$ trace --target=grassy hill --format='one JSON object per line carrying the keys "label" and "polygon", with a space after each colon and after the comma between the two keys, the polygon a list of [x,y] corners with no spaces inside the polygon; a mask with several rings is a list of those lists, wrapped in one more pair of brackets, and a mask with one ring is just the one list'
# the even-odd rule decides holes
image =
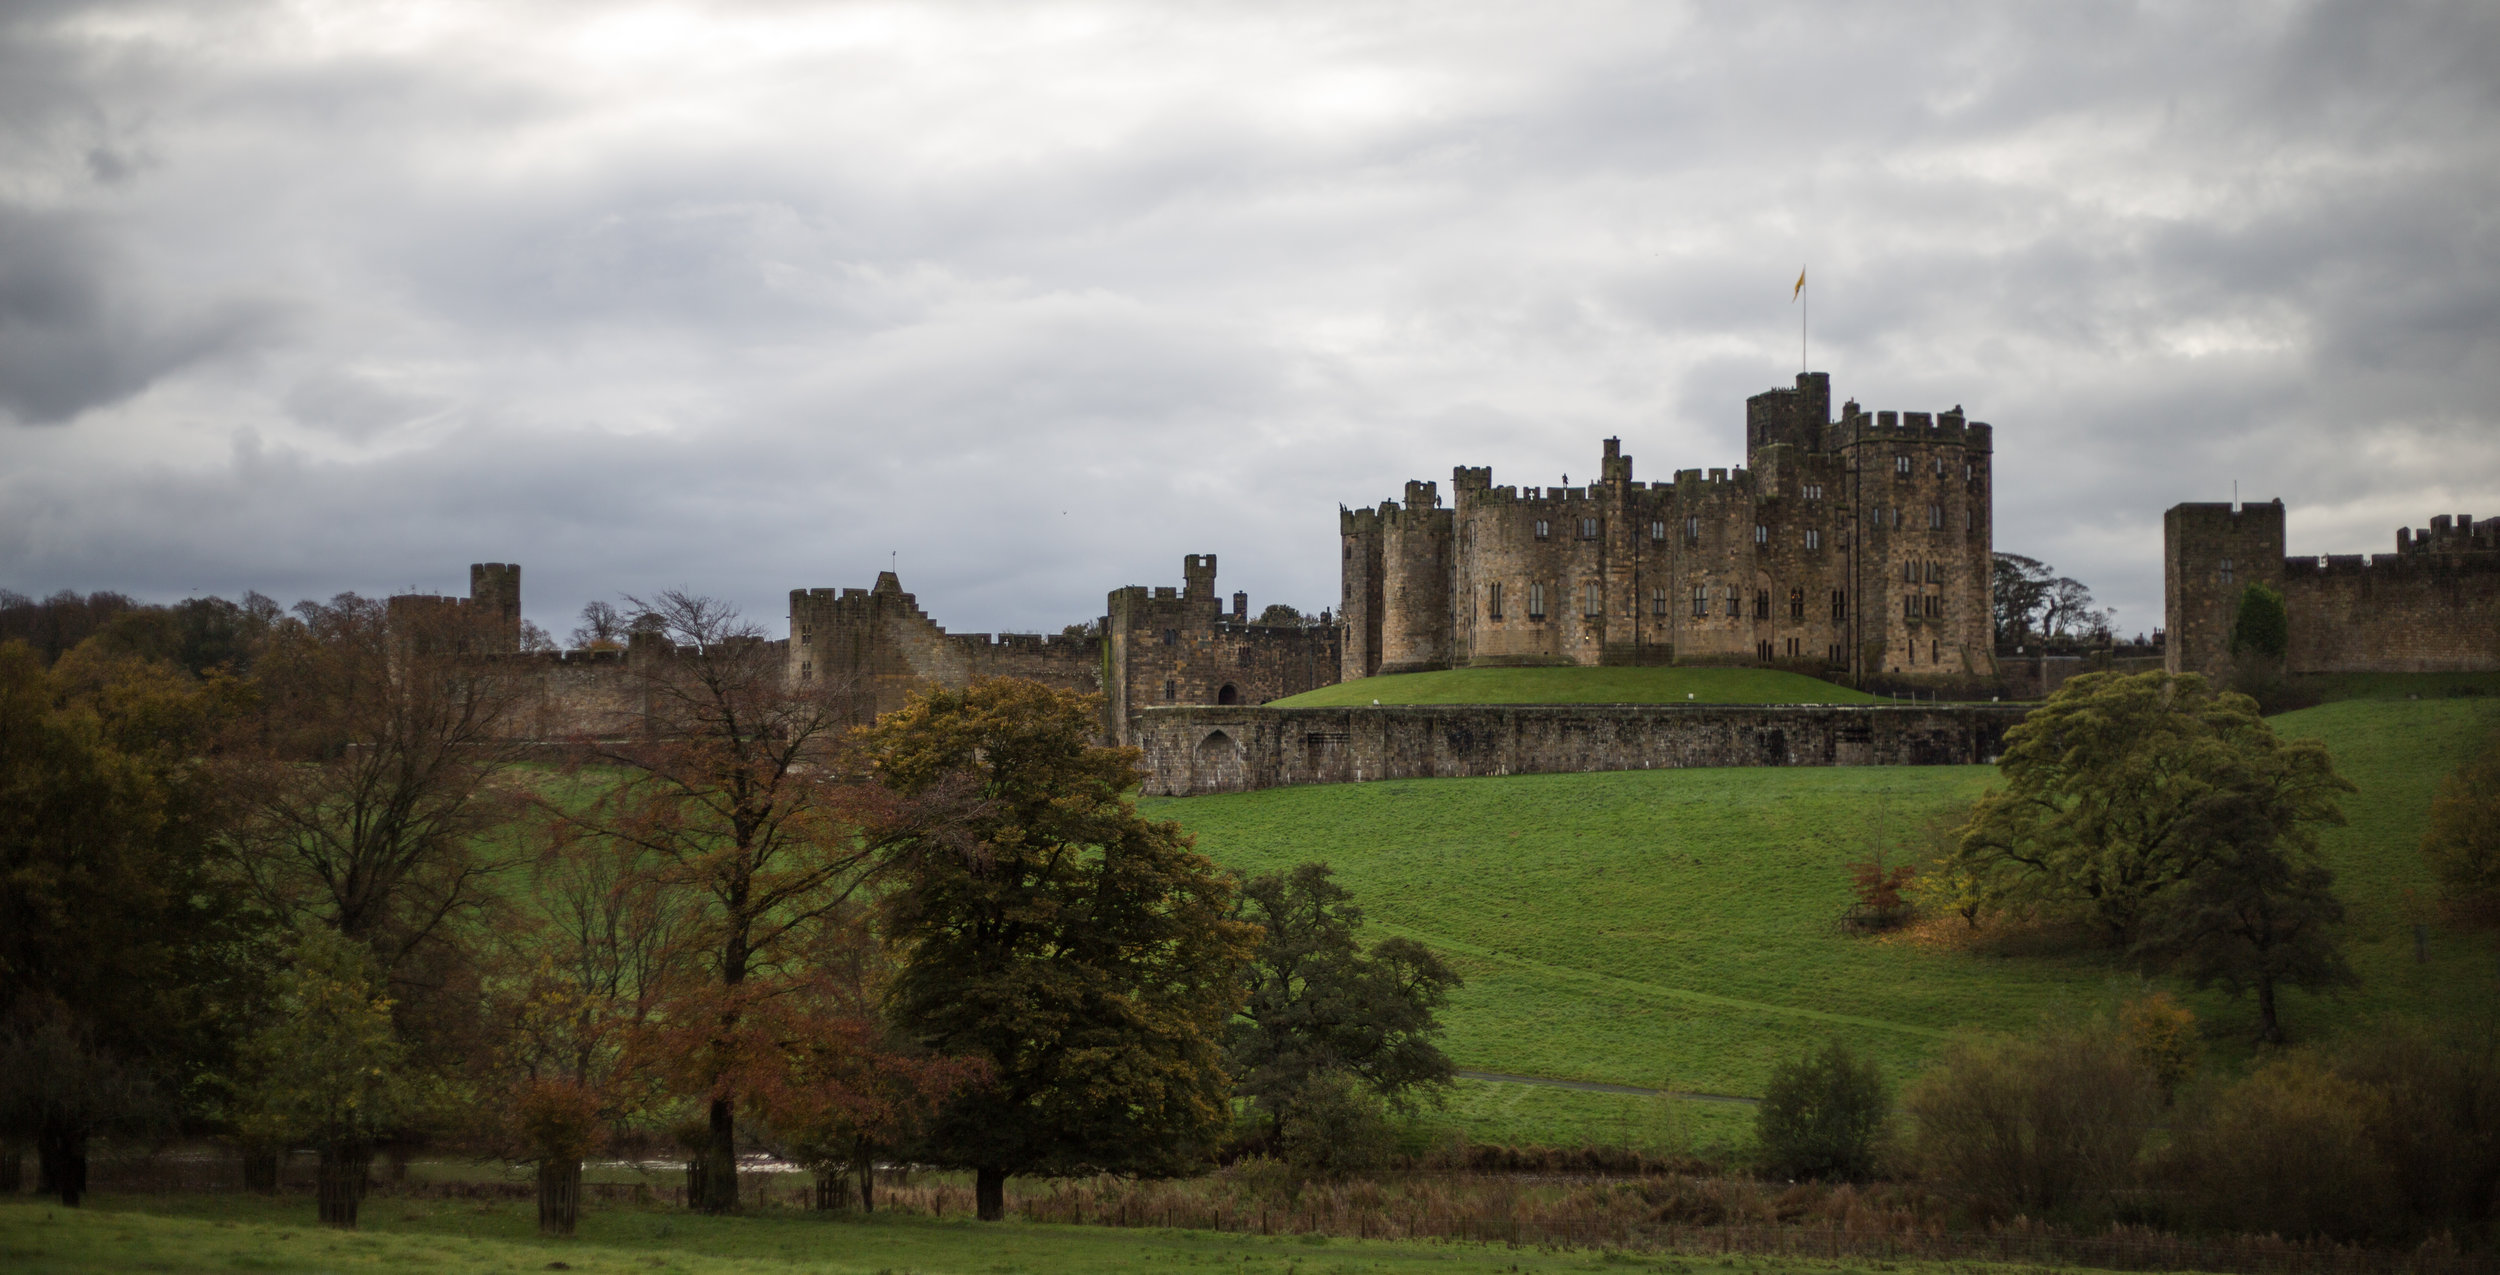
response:
{"label": "grassy hill", "polygon": [[1382,704],[1458,704],[1711,703],[1870,703],[1878,697],[1795,673],[1746,668],[1533,667],[1529,668],[1476,668],[1387,675],[1332,685],[1271,702],[1275,707],[1331,707]]}
{"label": "grassy hill", "polygon": [[[1461,1068],[1734,1095],[1758,1094],[1771,1064],[1833,1034],[1870,1051],[1896,1079],[1914,1071],[1955,1029],[2020,1030],[2049,1014],[2099,1012],[2140,985],[2107,952],[1966,942],[1950,925],[1876,939],[1843,934],[1834,923],[1850,899],[1846,864],[1883,850],[1896,863],[1993,780],[1989,767],[1683,770],[1416,781],[1285,789],[1143,803],[1151,815],[1180,819],[1218,861],[1249,874],[1325,859],[1366,908],[1376,932],[1408,934],[1449,954],[1468,980],[1447,1013],[1449,1050]],[[2415,848],[2436,781],[2500,725],[2500,700],[2347,700],[2276,718],[2279,732],[2323,737],[2360,791],[2345,802],[2350,823],[2324,837],[2351,915],[2346,930],[2362,989],[2332,1000],[2289,993],[2285,1020],[2297,1037],[2355,1031],[2383,1011],[2452,1019],[2491,1012],[2494,968],[2488,942],[2434,933],[2427,963],[2415,963],[2409,918],[2432,890]],[[1477,1138],[1632,1141],[1660,1116],[1652,1100],[1505,1084],[1464,1084],[1449,1115]],[[2217,1066],[2244,1066],[2253,1016],[2247,1005],[2210,992],[2186,996],[2208,1029]],[[1679,1116],[1707,1141],[1742,1137],[1743,1107],[1687,1103]],[[1688,675],[1699,670],[1584,670]]]}

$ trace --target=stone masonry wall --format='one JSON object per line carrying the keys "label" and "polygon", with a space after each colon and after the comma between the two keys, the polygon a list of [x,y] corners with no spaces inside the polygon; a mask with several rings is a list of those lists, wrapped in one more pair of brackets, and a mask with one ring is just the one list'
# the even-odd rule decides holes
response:
{"label": "stone masonry wall", "polygon": [[1146,794],[1181,796],[1295,785],[1411,778],[1590,772],[1681,767],[1801,765],[1951,765],[1992,763],[2002,750],[2004,733],[2028,711],[2020,705],[1889,706],[1602,705],[1598,706],[1414,706],[1312,709],[1171,708],[1146,710],[1130,723],[1130,741],[1143,748]]}
{"label": "stone masonry wall", "polygon": [[2229,643],[2239,597],[2250,582],[2280,589],[2283,585],[2285,521],[2283,503],[2278,499],[2264,504],[2183,503],[2166,511],[2164,521],[2165,616],[2165,668],[2173,674],[2195,672],[2219,680],[2229,680],[2233,667]]}
{"label": "stone masonry wall", "polygon": [[2290,641],[2286,665],[2290,673],[2500,671],[2500,552],[2453,555],[2402,553],[2289,559],[2282,565]]}

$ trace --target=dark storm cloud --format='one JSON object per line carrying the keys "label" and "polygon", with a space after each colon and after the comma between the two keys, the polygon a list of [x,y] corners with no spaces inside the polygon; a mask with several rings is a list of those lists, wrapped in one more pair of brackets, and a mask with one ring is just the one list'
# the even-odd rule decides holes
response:
{"label": "dark storm cloud", "polygon": [[1336,601],[1334,514],[1467,462],[1528,485],[1593,474],[1599,437],[1621,434],[1647,477],[1740,462],[1742,397],[1794,376],[1797,263],[1813,270],[1813,363],[1870,408],[1966,408],[1998,426],[1999,546],[2042,556],[2096,585],[2130,631],[2159,623],[2159,512],[2178,499],[2285,496],[2296,552],[2386,548],[2393,526],[2444,511],[2499,512],[2500,130],[2493,130],[2500,21],[2478,5],[1389,8],[432,6],[400,10],[58,4],[0,15],[0,412],[54,429],[0,431],[0,584],[190,591],[458,590],[469,560],[523,560],[531,617],[560,632],[585,598],[685,584],[775,618],[790,587],[867,584],[888,562],[954,628],[1053,627],[1098,613],[1110,586],[1175,582],[1180,553],[1221,553],[1225,587],[1315,608]]}

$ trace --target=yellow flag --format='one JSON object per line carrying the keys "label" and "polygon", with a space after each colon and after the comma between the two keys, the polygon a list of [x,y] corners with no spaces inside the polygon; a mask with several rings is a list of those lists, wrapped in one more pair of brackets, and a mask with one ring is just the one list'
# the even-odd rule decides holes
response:
{"label": "yellow flag", "polygon": [[1792,301],[1796,300],[1801,293],[1806,281],[1805,271],[1802,267],[1800,274],[1792,291]]}

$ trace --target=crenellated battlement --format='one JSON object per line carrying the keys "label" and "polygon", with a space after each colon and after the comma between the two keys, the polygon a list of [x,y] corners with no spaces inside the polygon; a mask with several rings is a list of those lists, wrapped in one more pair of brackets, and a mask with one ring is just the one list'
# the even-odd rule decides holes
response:
{"label": "crenellated battlement", "polygon": [[1867,411],[1853,401],[1844,405],[1842,417],[1831,426],[1831,450],[1839,450],[1852,445],[1873,442],[1923,442],[1983,451],[1992,450],[1992,427],[1987,423],[1969,421],[1960,405],[1937,413],[1889,410]]}
{"label": "crenellated battlement", "polygon": [[2287,557],[2284,561],[2285,578],[2369,577],[2384,580],[2430,580],[2444,577],[2461,578],[2500,574],[2500,553],[2428,553],[2417,550],[2390,554],[2351,554]]}

